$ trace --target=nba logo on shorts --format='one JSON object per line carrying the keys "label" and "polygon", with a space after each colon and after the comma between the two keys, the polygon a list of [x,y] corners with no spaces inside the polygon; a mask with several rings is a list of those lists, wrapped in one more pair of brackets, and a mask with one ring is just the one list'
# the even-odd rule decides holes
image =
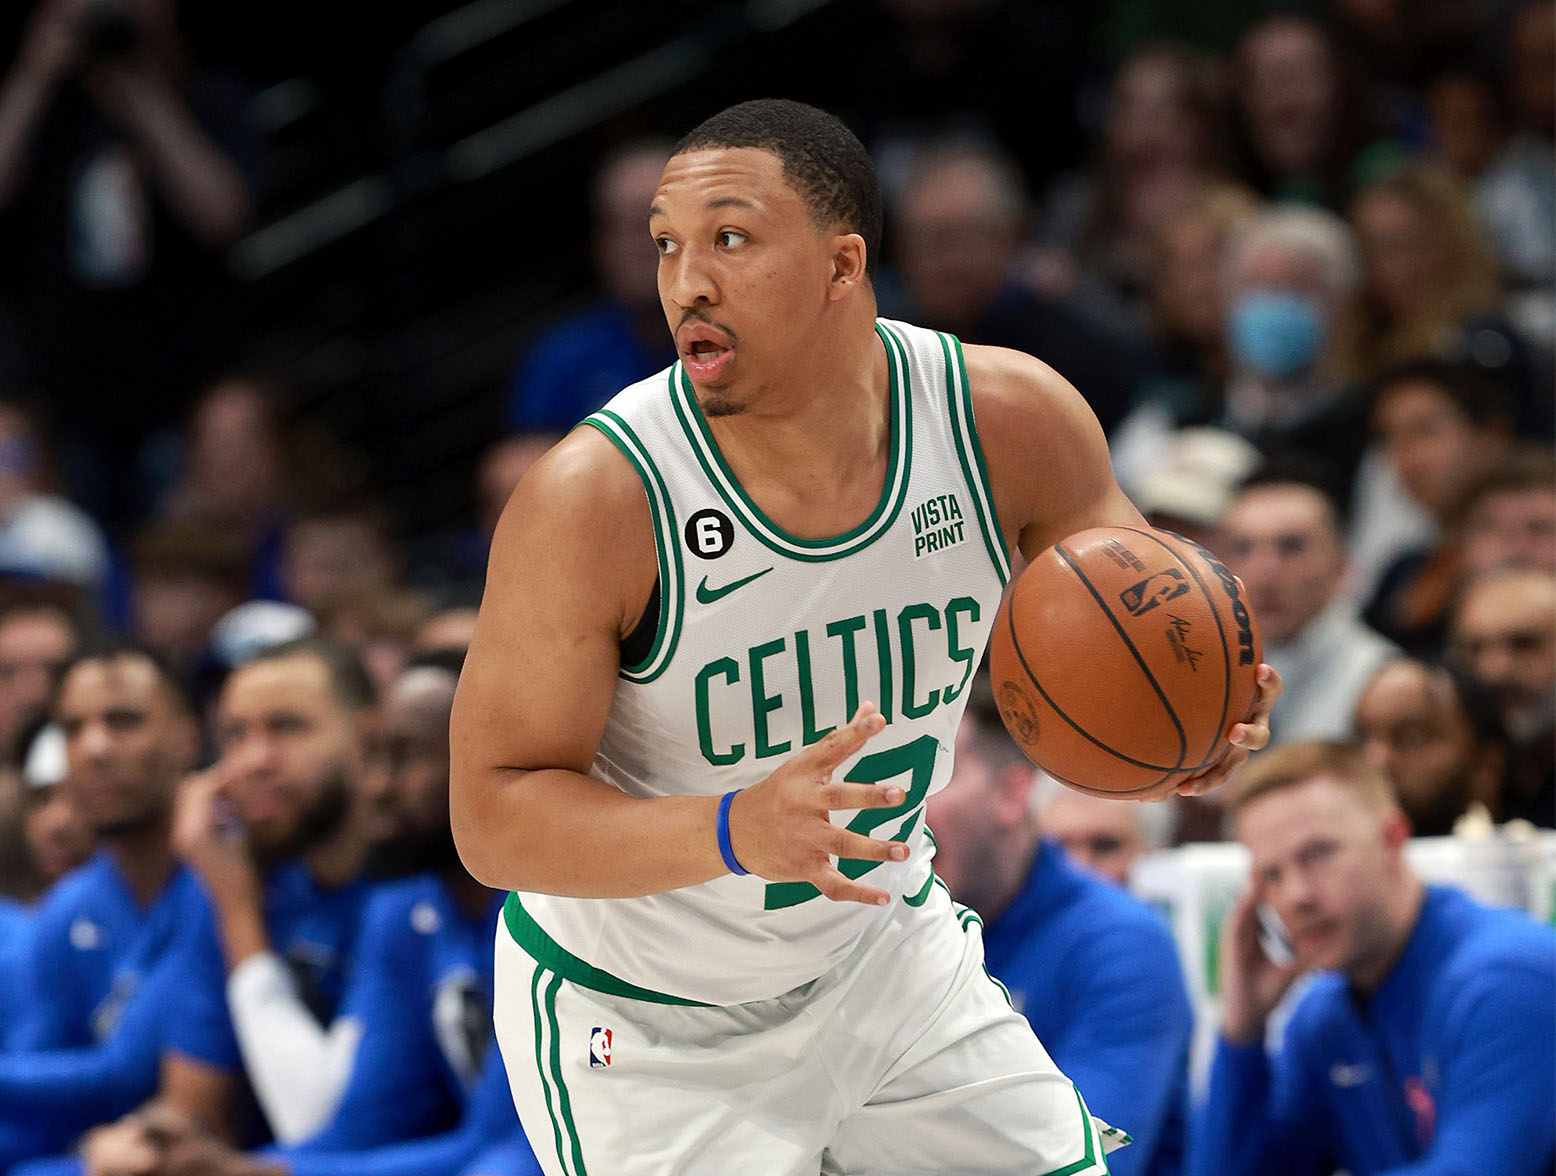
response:
{"label": "nba logo on shorts", "polygon": [[590,1047],[590,1064],[591,1068],[607,1067],[611,1064],[612,1052],[612,1030],[608,1028],[594,1027],[591,1032]]}

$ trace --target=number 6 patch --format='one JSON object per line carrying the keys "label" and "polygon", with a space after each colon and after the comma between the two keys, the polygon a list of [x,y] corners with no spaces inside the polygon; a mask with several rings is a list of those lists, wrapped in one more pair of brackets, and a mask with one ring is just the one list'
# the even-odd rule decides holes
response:
{"label": "number 6 patch", "polygon": [[716,559],[730,550],[734,537],[734,525],[729,516],[716,509],[710,508],[698,511],[690,516],[684,528],[685,542],[692,553],[702,559]]}

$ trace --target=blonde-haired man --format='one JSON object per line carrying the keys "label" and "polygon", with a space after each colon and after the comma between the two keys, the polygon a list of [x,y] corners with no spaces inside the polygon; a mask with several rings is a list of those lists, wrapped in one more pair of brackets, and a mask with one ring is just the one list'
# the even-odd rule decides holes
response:
{"label": "blonde-haired man", "polygon": [[[1384,775],[1357,749],[1313,741],[1274,748],[1248,766],[1231,801],[1235,833],[1251,852],[1251,884],[1223,927],[1219,969],[1224,1019],[1189,1170],[1192,1174],[1318,1176],[1342,1167],[1355,1176],[1389,1173],[1428,1176],[1464,1171],[1531,1173],[1549,1171],[1556,1142],[1556,936],[1518,912],[1484,908],[1454,889],[1422,884],[1404,857],[1410,828]],[[1299,1003],[1275,1055],[1265,1053],[1266,1020],[1297,976],[1307,968],[1322,971]]]}

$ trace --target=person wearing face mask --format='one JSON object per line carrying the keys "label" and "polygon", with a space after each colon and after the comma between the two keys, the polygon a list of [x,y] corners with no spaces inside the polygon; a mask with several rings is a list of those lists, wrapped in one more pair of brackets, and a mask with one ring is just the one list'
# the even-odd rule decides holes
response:
{"label": "person wearing face mask", "polygon": [[1319,457],[1342,470],[1347,488],[1367,437],[1364,404],[1350,389],[1354,363],[1351,333],[1360,268],[1354,242],[1342,219],[1320,209],[1277,205],[1246,220],[1232,233],[1223,256],[1222,281],[1227,310],[1225,324],[1228,364],[1221,424],[1256,444],[1262,451],[1305,454]]}
{"label": "person wearing face mask", "polygon": [[1115,459],[1126,484],[1150,470],[1175,430],[1208,425],[1236,434],[1264,453],[1318,457],[1338,471],[1344,506],[1349,506],[1351,484],[1367,439],[1365,400],[1352,387],[1355,374],[1353,334],[1361,267],[1351,232],[1339,217],[1320,209],[1294,205],[1276,205],[1238,215],[1222,227],[1214,297],[1221,307],[1221,354],[1217,376],[1186,397],[1180,388],[1158,387],[1145,393],[1112,435]]}

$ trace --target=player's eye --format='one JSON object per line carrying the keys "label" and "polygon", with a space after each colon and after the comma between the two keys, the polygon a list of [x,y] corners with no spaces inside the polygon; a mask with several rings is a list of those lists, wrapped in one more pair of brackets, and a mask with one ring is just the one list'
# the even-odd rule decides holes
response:
{"label": "player's eye", "polygon": [[717,235],[718,243],[726,248],[733,247],[745,242],[747,238],[744,234],[734,230],[722,230]]}
{"label": "player's eye", "polygon": [[660,255],[665,256],[672,254],[678,247],[673,241],[665,237],[656,237],[655,242],[656,246]]}

